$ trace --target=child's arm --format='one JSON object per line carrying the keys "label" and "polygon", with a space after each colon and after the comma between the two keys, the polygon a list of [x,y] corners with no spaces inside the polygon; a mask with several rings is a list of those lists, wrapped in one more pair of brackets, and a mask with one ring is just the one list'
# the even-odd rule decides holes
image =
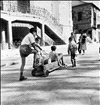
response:
{"label": "child's arm", "polygon": [[41,46],[35,43],[35,46],[39,48],[41,50],[43,49],[40,47]]}
{"label": "child's arm", "polygon": [[68,45],[68,56],[70,53],[70,45]]}
{"label": "child's arm", "polygon": [[38,53],[38,51],[35,47],[35,43],[32,43],[31,45]]}
{"label": "child's arm", "polygon": [[59,58],[57,52],[56,55],[56,60],[59,61]]}
{"label": "child's arm", "polygon": [[41,51],[42,49],[38,44],[34,43],[33,43],[31,44],[34,49],[36,50],[35,46],[39,48]]}

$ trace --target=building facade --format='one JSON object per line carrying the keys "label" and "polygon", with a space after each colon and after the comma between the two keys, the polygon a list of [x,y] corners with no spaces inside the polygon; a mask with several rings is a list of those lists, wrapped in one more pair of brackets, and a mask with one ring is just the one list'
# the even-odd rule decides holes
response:
{"label": "building facade", "polygon": [[41,45],[50,45],[54,43],[57,44],[65,44],[68,42],[68,38],[73,29],[72,18],[72,6],[71,1],[33,1],[29,0],[23,1],[18,0],[12,1],[7,0],[5,1],[0,1],[1,12],[1,16],[0,21],[1,19],[0,32],[1,32],[0,39],[1,39],[0,41],[2,49],[11,48],[12,48],[15,41],[21,41],[25,35],[29,32],[29,28],[34,27],[37,29],[37,34],[41,39]]}
{"label": "building facade", "polygon": [[84,3],[79,5],[73,6],[72,10],[73,12],[72,11],[73,25],[73,29],[77,31],[77,33],[86,32],[88,36],[92,39],[93,43],[95,41],[100,42],[100,29],[98,27],[100,23],[100,9],[92,3]]}

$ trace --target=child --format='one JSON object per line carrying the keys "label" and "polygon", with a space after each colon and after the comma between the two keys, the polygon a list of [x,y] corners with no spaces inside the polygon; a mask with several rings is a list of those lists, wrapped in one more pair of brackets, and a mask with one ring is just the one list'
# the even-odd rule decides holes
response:
{"label": "child", "polygon": [[82,33],[82,35],[80,37],[80,48],[83,53],[82,55],[86,54],[85,53],[86,48],[87,49],[86,43],[87,41],[87,37],[86,33]]}
{"label": "child", "polygon": [[78,45],[78,51],[80,55],[81,53],[81,48],[80,50],[81,44],[80,39],[79,37],[79,42],[77,43]]}
{"label": "child", "polygon": [[[35,38],[35,41],[37,46],[35,46],[35,48],[38,51],[36,55],[35,65],[38,64],[42,63],[42,49],[39,44],[40,44],[40,38],[39,37]],[[38,47],[37,47],[38,46]]]}
{"label": "child", "polygon": [[71,56],[71,59],[72,67],[75,67],[76,66],[76,62],[75,55],[76,57],[77,46],[74,40],[70,37],[69,39],[68,50],[68,54],[72,55]]}
{"label": "child", "polygon": [[[56,51],[56,46],[51,46],[51,52],[49,54],[49,59],[51,59],[51,62],[58,61],[58,63],[60,66],[64,65],[62,66],[66,66],[64,63],[63,59],[63,55],[61,54],[57,54]],[[60,59],[62,63],[61,65],[60,63]]]}
{"label": "child", "polygon": [[[48,63],[49,56],[47,56],[47,52],[46,54],[44,50],[42,50],[42,49],[39,44],[40,44],[40,38],[38,37],[36,38],[35,39],[36,45],[38,45],[38,47],[35,46],[35,49],[38,51],[36,55],[35,65],[33,66],[43,65]],[[45,55],[44,56],[44,54],[45,54]]]}
{"label": "child", "polygon": [[31,28],[29,31],[29,33],[24,37],[22,41],[19,49],[21,60],[20,74],[20,76],[19,80],[22,81],[28,79],[24,77],[24,74],[23,74],[26,61],[26,57],[32,53],[34,54],[34,59],[37,52],[34,48],[36,46],[35,43],[36,29],[35,28]]}

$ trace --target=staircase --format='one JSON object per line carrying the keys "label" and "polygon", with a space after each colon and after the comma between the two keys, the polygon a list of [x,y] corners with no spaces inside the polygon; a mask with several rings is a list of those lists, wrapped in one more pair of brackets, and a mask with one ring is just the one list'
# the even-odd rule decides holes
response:
{"label": "staircase", "polygon": [[[4,7],[6,7],[8,4],[9,6],[10,7],[6,8],[4,8],[4,10],[0,12],[3,14],[11,15],[15,16],[24,17],[33,18],[38,20],[44,23],[45,29],[45,34],[49,36],[48,37],[49,37],[57,44],[65,44],[64,39],[62,35],[63,29],[62,25],[57,22],[57,21],[46,9],[38,7],[32,6],[28,8],[23,9],[21,10],[23,11],[19,11],[17,3],[13,2],[8,2],[11,4],[9,4],[5,2],[3,5],[4,5]],[[48,42],[49,38],[47,39],[46,37],[46,40],[44,41]],[[22,7],[24,8],[24,6]],[[49,42],[48,44],[50,44]]]}

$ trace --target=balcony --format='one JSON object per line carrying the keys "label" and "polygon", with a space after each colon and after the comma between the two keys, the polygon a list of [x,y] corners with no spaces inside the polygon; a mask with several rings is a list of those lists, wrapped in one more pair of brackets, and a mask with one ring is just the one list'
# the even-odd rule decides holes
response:
{"label": "balcony", "polygon": [[18,14],[16,13],[22,13],[27,15],[29,15],[27,14],[32,15],[36,17],[40,17],[45,19],[52,28],[52,29],[56,28],[54,29],[57,30],[58,34],[62,35],[63,29],[62,25],[60,24],[59,23],[45,8],[43,8],[32,6],[28,7],[25,5],[24,5],[21,7],[19,6],[17,2],[11,2],[13,1],[8,2],[4,1],[6,2],[3,2],[3,11],[6,11],[10,13],[10,12]]}

